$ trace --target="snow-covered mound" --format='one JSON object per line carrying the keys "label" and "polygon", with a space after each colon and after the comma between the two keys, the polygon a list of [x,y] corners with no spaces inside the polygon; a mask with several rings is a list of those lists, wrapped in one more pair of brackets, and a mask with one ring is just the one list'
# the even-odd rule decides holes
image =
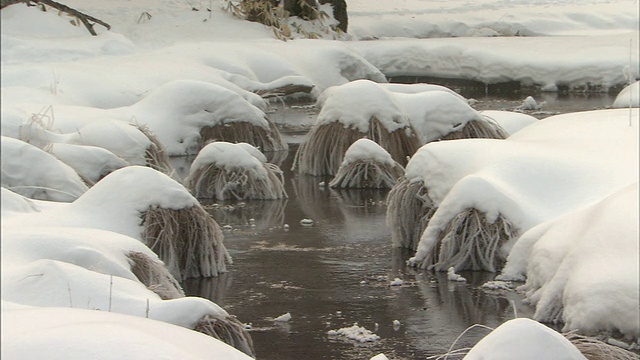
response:
{"label": "snow-covered mound", "polygon": [[221,358],[232,360],[247,360],[252,358],[222,342],[197,332],[152,319],[109,312],[65,307],[59,308],[48,307],[42,308],[16,305],[3,300],[2,305],[3,328],[1,353],[3,358],[79,360],[98,357],[102,359],[150,358],[157,359],[210,359],[213,353]]}
{"label": "snow-covered mound", "polygon": [[336,188],[391,188],[399,177],[403,176],[404,170],[401,165],[394,161],[389,153],[372,140],[362,138],[356,141],[347,150],[343,160],[334,179],[330,182],[329,186]]}
{"label": "snow-covered mound", "polygon": [[512,249],[501,277],[507,279],[526,279],[526,283],[521,289],[526,292],[526,299],[536,307],[535,319],[543,322],[564,323],[564,331],[577,331],[581,333],[592,334],[602,331],[617,331],[628,338],[637,339],[640,335],[640,277],[638,271],[640,267],[640,250],[638,220],[638,184],[634,183],[589,207],[539,225],[525,233]]}
{"label": "snow-covered mound", "polygon": [[480,113],[484,116],[489,118],[499,124],[502,129],[508,134],[511,135],[515,133],[525,127],[538,121],[538,119],[530,115],[522,113],[517,112],[493,110],[485,110]]}
{"label": "snow-covered mound", "polygon": [[[143,242],[159,255],[174,276],[179,279],[188,277],[215,276],[226,271],[226,263],[231,261],[222,241],[224,237],[217,224],[182,184],[155,170],[146,167],[130,166],[111,173],[100,181],[74,202],[53,207],[44,206],[40,212],[17,214],[3,221],[6,225],[27,227],[56,226],[101,229],[115,232],[135,238]],[[185,256],[186,252],[192,256]]]}
{"label": "snow-covered mound", "polygon": [[624,108],[633,107],[637,108],[640,107],[640,81],[636,81],[635,83],[631,84],[623,89],[617,96],[612,106],[614,108]]}
{"label": "snow-covered mound", "polygon": [[586,358],[571,342],[555,331],[540,323],[526,318],[517,318],[506,322],[494,330],[475,345],[463,359],[468,360],[476,360],[489,358],[497,360],[519,359],[526,360],[549,359],[586,360]]}
{"label": "snow-covered mound", "polygon": [[287,197],[282,172],[277,166],[266,162],[266,158],[258,149],[247,143],[234,144],[220,141],[208,144],[202,149],[192,163],[189,174],[185,180],[185,186],[198,198],[212,198],[220,200],[235,199],[233,200],[250,199],[273,200]]}
{"label": "snow-covered mound", "polygon": [[60,143],[54,143],[48,148],[49,152],[66,164],[70,166],[81,176],[83,180],[89,184],[94,184],[102,178],[112,172],[123,167],[131,165],[129,163],[106,149],[94,146],[76,145]]}
{"label": "snow-covered mound", "polygon": [[[629,111],[620,109],[568,114],[551,117],[528,126],[505,140],[465,140],[427,144],[412,158],[406,169],[406,177],[411,182],[423,184],[436,210],[428,221],[412,263],[427,267],[433,266],[444,271],[453,265],[457,270],[476,267],[474,257],[464,249],[457,249],[460,240],[450,226],[456,221],[465,220],[458,215],[470,209],[480,211],[488,226],[498,220],[507,220],[502,230],[509,228],[521,234],[538,224],[592,204],[637,181],[638,175],[638,161],[637,114],[629,120]],[[509,229],[491,257],[504,260],[514,235]],[[494,260],[492,266],[480,265],[486,270],[496,271],[500,264]]]}
{"label": "snow-covered mound", "polygon": [[52,155],[28,143],[15,139],[2,136],[1,141],[2,170],[1,175],[1,186],[30,198],[44,200],[71,202],[86,192],[88,188],[75,170]]}

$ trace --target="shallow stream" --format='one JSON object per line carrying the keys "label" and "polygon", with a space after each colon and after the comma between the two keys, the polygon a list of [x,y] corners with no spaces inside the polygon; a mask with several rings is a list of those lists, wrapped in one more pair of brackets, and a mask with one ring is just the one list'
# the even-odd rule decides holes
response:
{"label": "shallow stream", "polygon": [[[207,206],[218,223],[225,228],[225,243],[235,261],[227,273],[217,278],[187,280],[183,285],[187,294],[209,298],[250,326],[258,359],[368,359],[382,352],[390,359],[420,359],[447,352],[457,337],[472,324],[494,327],[514,317],[532,317],[533,309],[523,304],[519,294],[486,291],[480,286],[493,278],[494,274],[483,272],[461,272],[467,283],[447,281],[447,275],[405,267],[405,262],[412,254],[391,247],[390,232],[385,223],[385,198],[388,191],[332,190],[320,184],[327,179],[294,174],[290,171],[293,156],[315,116],[313,106],[275,106],[270,118],[281,126],[282,132],[291,144],[289,152],[271,154],[271,160],[284,171],[289,199],[280,201],[255,201]],[[591,95],[572,99],[544,98],[548,114],[604,108],[613,102],[612,97]],[[328,335],[328,331],[348,327],[355,323],[378,335],[380,340],[364,343]],[[505,100],[486,96],[478,98],[481,109],[505,110],[517,106],[523,100]],[[460,339],[454,348],[470,347],[489,331],[476,327]],[[189,166],[184,160],[174,159],[176,167],[184,176]],[[287,322],[277,322],[272,319],[289,312],[292,318]],[[302,219],[312,219],[313,225],[301,225]],[[391,286],[397,277],[403,285]]]}

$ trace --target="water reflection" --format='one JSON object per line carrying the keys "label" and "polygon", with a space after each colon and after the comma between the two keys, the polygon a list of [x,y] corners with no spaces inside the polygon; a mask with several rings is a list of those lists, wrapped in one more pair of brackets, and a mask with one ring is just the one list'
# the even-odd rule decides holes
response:
{"label": "water reflection", "polygon": [[[225,231],[225,243],[235,261],[229,273],[213,279],[191,279],[183,283],[187,294],[204,296],[211,299],[244,322],[250,324],[258,359],[367,359],[382,352],[392,359],[415,359],[445,352],[456,337],[472,323],[483,323],[494,327],[513,316],[512,304],[505,295],[485,292],[479,286],[494,275],[487,273],[462,273],[468,280],[467,284],[449,282],[445,275],[405,267],[405,262],[411,254],[404,250],[391,248],[390,233],[385,223],[386,191],[374,190],[335,190],[319,184],[327,179],[293,174],[289,171],[295,145],[282,165],[290,198],[282,201],[249,201],[212,206],[203,203],[221,226],[229,225],[232,229]],[[342,338],[328,337],[327,332],[357,323],[381,336],[379,341],[363,344]],[[292,314],[292,320],[284,324],[278,324],[272,319],[288,312]],[[315,221],[312,226],[303,226],[299,221],[309,217]],[[403,286],[390,286],[391,281],[396,278],[404,280]],[[485,333],[477,333],[464,341],[471,342]],[[400,326],[394,326],[394,319],[400,322]]]}

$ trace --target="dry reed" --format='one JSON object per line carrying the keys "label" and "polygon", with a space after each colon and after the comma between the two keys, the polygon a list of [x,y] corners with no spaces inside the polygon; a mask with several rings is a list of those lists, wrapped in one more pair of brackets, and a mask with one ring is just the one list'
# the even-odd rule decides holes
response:
{"label": "dry reed", "polygon": [[450,140],[474,138],[504,139],[506,139],[509,135],[501,126],[491,119],[489,117],[483,116],[483,120],[472,120],[459,130],[450,133],[442,137],[440,140]]}
{"label": "dry reed", "polygon": [[581,335],[571,332],[567,333],[563,333],[563,336],[569,340],[588,360],[639,360],[640,356],[632,352],[617,346],[611,345],[594,338]]}
{"label": "dry reed", "polygon": [[423,261],[423,265],[432,265],[436,271],[447,271],[450,267],[454,267],[455,271],[466,270],[495,272],[504,264],[505,259],[499,248],[507,241],[518,236],[518,231],[500,214],[494,222],[487,221],[485,214],[473,208],[468,208],[455,216],[446,226],[439,236],[435,251],[431,251],[429,256]]}
{"label": "dry reed", "polygon": [[412,156],[420,146],[420,142],[413,128],[409,126],[389,132],[376,117],[371,117],[368,132],[362,132],[355,128],[346,126],[337,120],[329,123],[324,123],[312,128],[307,136],[307,140],[301,144],[297,152],[293,166],[293,170],[298,170],[299,173],[317,176],[329,175],[335,176],[349,147],[357,140],[365,137],[375,142],[387,151],[395,161],[404,166],[408,161],[408,157]]}
{"label": "dry reed", "polygon": [[282,137],[275,124],[265,118],[269,125],[268,130],[262,127],[248,122],[237,121],[237,122],[222,123],[218,125],[210,127],[203,127],[200,132],[200,142],[199,147],[202,148],[208,143],[214,141],[224,141],[232,143],[237,143],[244,142],[252,145],[265,152],[288,150],[288,146]]}
{"label": "dry reed", "polygon": [[421,181],[417,182],[411,182],[407,179],[403,177],[398,180],[388,195],[387,200],[387,223],[391,230],[392,242],[396,247],[401,247],[416,250],[422,234],[426,228],[429,221],[437,209],[433,203]]}
{"label": "dry reed", "polygon": [[352,162],[344,166],[340,166],[334,179],[330,182],[329,186],[335,188],[373,188],[377,189],[384,188],[392,188],[398,178],[404,175],[404,169],[398,164],[394,162],[394,164],[382,163],[368,159],[361,159]]}
{"label": "dry reed", "polygon": [[244,325],[233,316],[228,316],[227,318],[223,319],[216,318],[210,315],[205,315],[198,322],[194,330],[213,337],[222,341],[250,356],[255,358],[255,352],[253,342]]}
{"label": "dry reed", "polygon": [[282,171],[276,165],[268,163],[262,164],[267,176],[262,176],[254,170],[240,167],[231,168],[221,167],[214,163],[212,163],[193,170],[185,180],[184,185],[197,198],[202,198],[222,200],[245,200],[250,199],[271,200],[287,198],[287,194],[284,187],[284,179]]}
{"label": "dry reed", "polygon": [[161,299],[165,300],[172,299],[181,298],[185,296],[183,289],[173,275],[169,271],[162,262],[157,261],[145,254],[140,252],[133,251],[126,254],[131,264],[131,271],[138,279],[142,283],[150,290],[159,295]]}
{"label": "dry reed", "polygon": [[167,175],[172,176],[174,175],[175,171],[171,164],[168,156],[164,149],[164,147],[152,131],[145,125],[135,124],[136,128],[148,138],[150,142],[150,146],[145,151],[145,160],[148,166]]}
{"label": "dry reed", "polygon": [[226,262],[231,263],[231,259],[223,243],[224,235],[215,221],[199,204],[191,207],[178,210],[166,209],[158,207],[151,207],[142,214],[143,238],[145,244],[159,256],[176,279],[180,280],[192,277],[208,277],[215,276],[226,271]]}

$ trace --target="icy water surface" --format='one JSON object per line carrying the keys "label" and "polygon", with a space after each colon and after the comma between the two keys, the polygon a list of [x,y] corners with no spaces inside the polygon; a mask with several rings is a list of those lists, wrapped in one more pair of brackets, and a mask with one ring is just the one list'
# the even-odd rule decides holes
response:
{"label": "icy water surface", "polygon": [[[390,359],[411,359],[446,352],[454,339],[471,324],[479,323],[494,327],[515,316],[510,298],[515,300],[518,316],[531,316],[531,310],[523,306],[515,294],[498,294],[485,292],[479,287],[493,276],[488,273],[461,273],[470,280],[467,284],[447,281],[446,274],[439,274],[404,267],[404,263],[410,254],[391,248],[390,233],[385,224],[385,191],[336,191],[319,185],[322,179],[301,175],[293,175],[289,170],[296,146],[280,166],[285,171],[288,201],[248,201],[231,209],[226,206],[209,210],[221,226],[225,227],[225,242],[234,260],[229,273],[218,278],[187,281],[184,285],[188,294],[210,298],[245,323],[251,324],[251,333],[259,359],[367,359],[383,351]],[[368,344],[327,335],[328,331],[350,326],[355,323],[377,334],[382,339]],[[487,332],[480,330],[473,332],[460,343],[460,347],[474,343]],[[288,312],[293,317],[288,323],[278,323],[272,319]],[[313,219],[313,225],[305,226],[300,223],[304,219]],[[404,283],[400,286],[390,286],[396,277]],[[401,324],[394,327],[394,320]]]}
{"label": "icy water surface", "polygon": [[[289,199],[280,201],[250,201],[213,207],[209,210],[218,223],[225,228],[225,243],[234,260],[227,274],[211,279],[192,279],[183,284],[187,294],[209,298],[250,326],[258,359],[368,359],[382,352],[391,359],[423,359],[428,356],[445,353],[460,334],[471,325],[478,324],[494,327],[516,316],[531,317],[534,311],[522,303],[519,294],[485,291],[480,286],[495,275],[484,272],[462,272],[468,283],[450,282],[444,274],[409,268],[404,265],[411,253],[391,248],[390,232],[385,223],[387,191],[333,190],[319,184],[326,179],[294,174],[289,170],[298,144],[302,141],[317,112],[312,106],[275,107],[269,118],[280,125],[291,147],[290,151],[266,155],[284,171]],[[608,95],[570,95],[566,96],[545,95],[536,100],[547,101],[542,113],[533,114],[541,118],[557,113],[605,108],[614,100]],[[355,323],[375,333],[381,340],[364,343],[328,335],[328,331],[351,326]],[[476,96],[478,109],[508,110],[519,105],[521,100],[488,96]],[[458,342],[454,348],[470,347],[489,331],[475,328]],[[289,312],[293,318],[287,322],[277,322],[272,319]],[[187,173],[189,164],[174,163],[179,172]],[[301,225],[303,219],[313,219],[313,226]],[[397,277],[403,283],[399,286],[390,286]]]}

